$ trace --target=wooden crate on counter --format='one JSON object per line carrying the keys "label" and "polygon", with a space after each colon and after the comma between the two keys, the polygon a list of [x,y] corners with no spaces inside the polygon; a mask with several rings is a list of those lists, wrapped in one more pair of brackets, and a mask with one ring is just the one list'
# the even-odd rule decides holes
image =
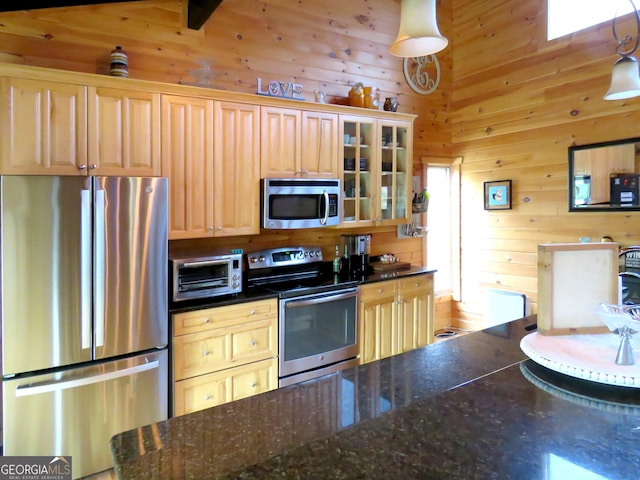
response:
{"label": "wooden crate on counter", "polygon": [[559,243],[557,244],[539,244],[538,249],[538,318],[537,322],[538,332],[544,335],[562,335],[576,333],[604,333],[609,331],[596,312],[600,303],[618,303],[618,243]]}

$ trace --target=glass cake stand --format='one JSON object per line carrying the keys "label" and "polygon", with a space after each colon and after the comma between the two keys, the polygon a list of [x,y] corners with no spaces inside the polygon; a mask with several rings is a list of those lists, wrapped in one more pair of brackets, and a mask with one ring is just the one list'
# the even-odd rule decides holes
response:
{"label": "glass cake stand", "polygon": [[619,334],[620,342],[615,362],[619,365],[634,365],[633,349],[631,343],[631,337],[640,331],[640,305],[629,305],[607,304],[604,303],[599,305],[597,313],[611,332]]}

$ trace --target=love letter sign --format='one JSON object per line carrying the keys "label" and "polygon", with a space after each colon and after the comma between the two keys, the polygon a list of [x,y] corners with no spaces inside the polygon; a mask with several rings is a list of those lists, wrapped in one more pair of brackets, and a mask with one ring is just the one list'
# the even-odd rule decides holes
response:
{"label": "love letter sign", "polygon": [[267,90],[263,90],[262,83],[262,79],[258,77],[257,80],[257,94],[262,95],[300,100],[304,100],[302,93],[302,86],[298,84],[294,83],[279,81],[270,81],[267,86]]}

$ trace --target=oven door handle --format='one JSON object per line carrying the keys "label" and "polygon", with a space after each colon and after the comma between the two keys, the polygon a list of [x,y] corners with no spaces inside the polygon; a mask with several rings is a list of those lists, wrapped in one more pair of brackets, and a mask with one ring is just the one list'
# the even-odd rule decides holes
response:
{"label": "oven door handle", "polygon": [[351,298],[357,296],[358,292],[356,288],[355,290],[348,291],[344,293],[327,295],[325,296],[319,296],[314,298],[295,300],[297,299],[290,300],[285,303],[285,308],[295,308],[309,306],[335,301]]}

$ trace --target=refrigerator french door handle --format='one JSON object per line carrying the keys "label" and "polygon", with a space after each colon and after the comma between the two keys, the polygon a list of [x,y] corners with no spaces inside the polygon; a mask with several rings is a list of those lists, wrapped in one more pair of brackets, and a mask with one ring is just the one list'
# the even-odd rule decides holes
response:
{"label": "refrigerator french door handle", "polygon": [[81,378],[77,378],[66,381],[55,381],[44,382],[31,386],[31,384],[21,386],[17,386],[15,394],[16,397],[22,397],[41,394],[61,391],[67,389],[90,385],[140,373],[158,368],[159,364],[158,359],[150,362],[120,370]]}
{"label": "refrigerator french door handle", "polygon": [[91,206],[91,190],[83,188],[81,192],[80,236],[81,234],[80,249],[80,297],[81,347],[83,350],[91,348],[92,344],[91,315],[91,311],[92,265],[91,261],[92,253],[92,230],[91,221],[92,217]]}
{"label": "refrigerator french door handle", "polygon": [[106,272],[105,265],[106,260],[105,231],[105,191],[101,189],[99,183],[96,181],[95,197],[94,226],[95,230],[94,275],[95,273],[94,302],[95,340],[95,347],[100,347],[104,346],[105,321],[105,276]]}

